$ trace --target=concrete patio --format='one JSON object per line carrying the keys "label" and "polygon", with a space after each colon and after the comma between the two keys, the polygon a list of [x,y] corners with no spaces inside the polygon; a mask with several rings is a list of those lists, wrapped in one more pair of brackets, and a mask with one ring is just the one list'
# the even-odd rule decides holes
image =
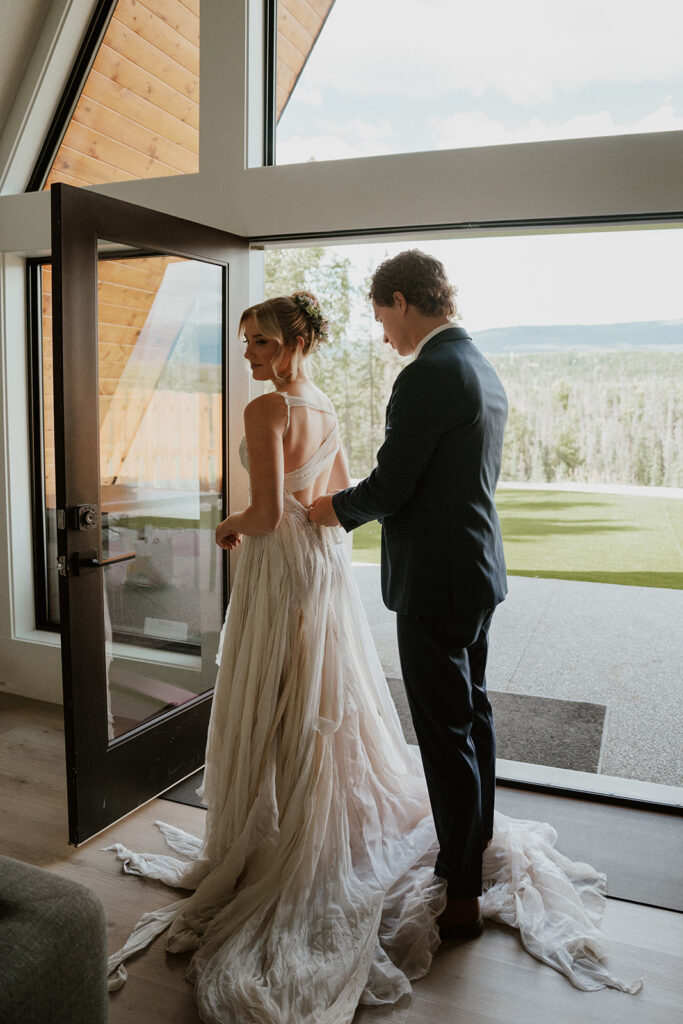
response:
{"label": "concrete patio", "polygon": [[[497,609],[492,623],[488,683],[492,690],[589,702],[606,706],[605,727],[598,774],[672,786],[683,786],[683,767],[681,763],[681,736],[683,732],[683,687],[681,683],[683,658],[683,591],[510,576],[508,599]],[[381,600],[379,566],[355,563],[354,572],[386,675],[401,676],[395,635],[394,614],[386,609]]]}

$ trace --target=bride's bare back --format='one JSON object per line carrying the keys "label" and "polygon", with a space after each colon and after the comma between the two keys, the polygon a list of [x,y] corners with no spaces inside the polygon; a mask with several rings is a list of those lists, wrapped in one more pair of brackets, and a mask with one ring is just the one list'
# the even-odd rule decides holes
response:
{"label": "bride's bare back", "polygon": [[[288,408],[288,420],[283,438],[284,474],[292,474],[310,461],[321,448],[336,426],[336,415],[328,398],[315,386],[306,380],[294,382],[283,396]],[[320,495],[349,486],[350,479],[343,451],[339,445],[334,463],[325,467],[312,483],[300,490],[290,492],[305,507]]]}

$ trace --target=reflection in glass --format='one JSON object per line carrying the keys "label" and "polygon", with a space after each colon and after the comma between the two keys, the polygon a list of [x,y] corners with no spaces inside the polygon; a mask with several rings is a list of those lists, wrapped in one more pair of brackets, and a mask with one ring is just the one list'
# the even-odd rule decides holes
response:
{"label": "reflection in glass", "polygon": [[40,374],[42,381],[42,459],[44,478],[45,519],[44,524],[46,607],[47,618],[50,623],[59,623],[59,577],[57,571],[57,539],[56,526],[54,408],[52,314],[52,265],[44,264],[40,269],[39,281],[41,304],[41,358]]}
{"label": "reflection in glass", "polygon": [[100,260],[98,284],[99,381],[102,559],[134,552],[135,558],[103,569],[108,676],[111,707],[110,736],[117,736],[152,716],[190,700],[213,685],[215,659],[222,616],[221,557],[212,537],[222,509],[222,269],[216,266],[164,257]]}
{"label": "reflection in glass", "polygon": [[[212,537],[222,510],[222,336],[223,283],[221,267],[167,256],[101,258],[98,265],[98,345],[102,559],[134,552],[135,558],[102,569],[110,738],[114,738],[164,710],[178,706],[213,686],[218,639],[223,615],[222,557]],[[48,620],[59,623],[55,494],[52,353],[51,268],[46,264],[41,271],[43,356],[43,442]]]}

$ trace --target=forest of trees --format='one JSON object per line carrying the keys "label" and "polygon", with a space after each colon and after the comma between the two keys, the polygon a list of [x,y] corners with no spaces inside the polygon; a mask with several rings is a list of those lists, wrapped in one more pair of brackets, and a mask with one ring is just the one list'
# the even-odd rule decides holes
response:
{"label": "forest of trees", "polygon": [[560,352],[489,356],[506,388],[509,402],[509,417],[506,430],[502,474],[503,480],[544,482],[565,481],[683,487],[683,351],[659,351],[644,348],[630,351]]}
{"label": "forest of trees", "polygon": [[[510,410],[505,440],[502,479],[507,481],[612,483],[683,487],[683,348],[647,348],[647,338],[642,348],[539,351],[523,352],[523,338],[514,353],[488,355],[506,387]],[[318,358],[313,379],[334,401],[353,477],[362,477],[370,471],[383,436],[385,408],[394,378],[404,363],[382,340],[367,297],[369,279],[354,284],[351,264],[341,250],[318,248],[272,250],[266,253],[266,297],[305,288],[316,293],[331,322],[330,341]]]}

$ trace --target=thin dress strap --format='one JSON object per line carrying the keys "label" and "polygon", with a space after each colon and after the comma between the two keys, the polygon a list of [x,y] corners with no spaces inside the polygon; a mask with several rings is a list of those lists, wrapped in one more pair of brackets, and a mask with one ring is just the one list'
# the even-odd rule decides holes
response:
{"label": "thin dress strap", "polygon": [[319,412],[327,413],[336,417],[335,409],[329,403],[327,407],[317,404],[308,400],[301,396],[291,395],[286,392],[282,391],[277,393],[281,395],[285,402],[287,410],[287,423],[283,438],[287,435],[290,425],[290,410],[292,406],[297,407],[307,407]]}
{"label": "thin dress strap", "polygon": [[283,435],[283,439],[287,434],[289,430],[290,424],[290,397],[284,392],[278,392],[283,398],[285,402],[287,413],[287,419],[286,428]]}

